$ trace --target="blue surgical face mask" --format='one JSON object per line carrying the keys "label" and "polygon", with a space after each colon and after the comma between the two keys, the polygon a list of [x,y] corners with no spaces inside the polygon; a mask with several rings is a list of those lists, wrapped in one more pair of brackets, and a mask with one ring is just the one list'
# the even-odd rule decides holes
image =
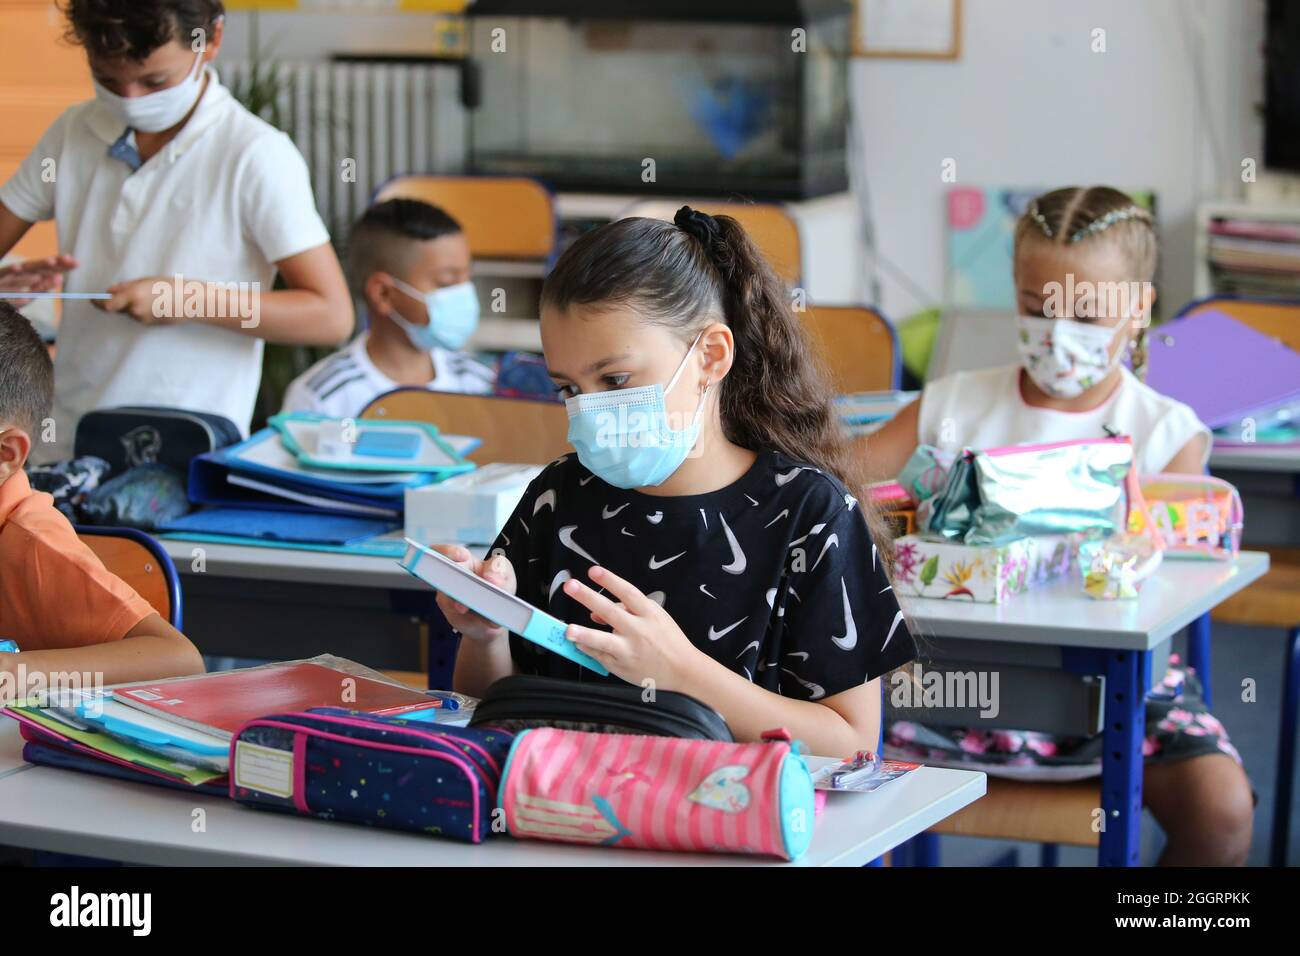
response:
{"label": "blue surgical face mask", "polygon": [[671,429],[664,396],[675,385],[699,341],[698,335],[666,386],[661,384],[580,395],[566,400],[569,423],[568,439],[577,451],[580,462],[594,474],[613,486],[628,489],[660,485],[679,468],[698,440],[705,397],[712,385],[705,389],[691,423],[683,429]]}
{"label": "blue surgical face mask", "polygon": [[477,329],[479,315],[479,304],[473,283],[469,281],[424,292],[395,277],[390,277],[394,286],[425,305],[429,321],[424,326],[411,323],[394,311],[388,315],[405,333],[414,347],[426,351],[436,348],[455,351],[463,347]]}

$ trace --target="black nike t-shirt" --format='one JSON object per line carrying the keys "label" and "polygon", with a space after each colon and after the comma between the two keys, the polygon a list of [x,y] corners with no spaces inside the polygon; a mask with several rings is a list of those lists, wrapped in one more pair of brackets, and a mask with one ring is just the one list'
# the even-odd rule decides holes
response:
{"label": "black nike t-shirt", "polygon": [[[570,576],[591,585],[587,570],[597,563],[628,581],[662,606],[696,648],[765,689],[796,699],[817,700],[854,688],[915,658],[915,646],[884,573],[858,502],[830,475],[772,452],[763,452],[745,475],[726,488],[696,496],[662,497],[616,488],[591,474],[572,454],[550,464],[532,483],[490,550],[511,560],[521,597],[565,622],[594,626],[589,611],[561,589]],[[521,673],[590,681],[610,680],[520,637],[511,634],[511,653]]]}

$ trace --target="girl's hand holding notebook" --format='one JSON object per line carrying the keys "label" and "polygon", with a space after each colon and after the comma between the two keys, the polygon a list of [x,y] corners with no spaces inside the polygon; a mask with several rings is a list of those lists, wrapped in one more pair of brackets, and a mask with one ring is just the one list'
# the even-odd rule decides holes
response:
{"label": "girl's hand holding notebook", "polygon": [[601,662],[614,674],[634,684],[641,684],[648,679],[663,690],[681,690],[684,676],[698,669],[707,657],[693,645],[670,615],[656,602],[633,585],[604,568],[597,566],[589,570],[591,581],[614,597],[615,601],[575,578],[563,584],[565,593],[592,611],[593,622],[611,627],[611,631],[602,631],[574,624],[569,625],[566,635],[583,651]]}
{"label": "girl's hand holding notebook", "polygon": [[[510,594],[515,594],[517,589],[515,572],[509,560],[500,554],[484,559],[475,558],[469,550],[459,545],[431,545],[432,549]],[[452,627],[463,636],[478,641],[489,642],[506,636],[507,632],[505,628],[472,611],[440,591],[436,598],[439,607]]]}

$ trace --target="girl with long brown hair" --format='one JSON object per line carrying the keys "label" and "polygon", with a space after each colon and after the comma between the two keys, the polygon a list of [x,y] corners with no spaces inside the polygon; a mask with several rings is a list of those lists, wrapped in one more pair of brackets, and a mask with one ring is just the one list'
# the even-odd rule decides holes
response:
{"label": "girl with long brown hair", "polygon": [[[880,725],[879,676],[913,658],[916,650],[892,591],[862,503],[824,381],[782,285],[736,221],[683,208],[672,222],[628,218],[587,233],[563,254],[543,289],[541,331],[548,369],[567,405],[575,453],[553,463],[533,482],[484,562],[453,546],[443,552],[570,624],[566,635],[619,679],[641,686],[687,693],[720,710],[738,739],[755,740],[766,730],[784,726],[816,753],[840,756],[876,746]],[[596,674],[521,639],[439,596],[440,607],[463,637],[456,667],[456,689],[478,695],[496,678],[518,672],[598,681]]]}

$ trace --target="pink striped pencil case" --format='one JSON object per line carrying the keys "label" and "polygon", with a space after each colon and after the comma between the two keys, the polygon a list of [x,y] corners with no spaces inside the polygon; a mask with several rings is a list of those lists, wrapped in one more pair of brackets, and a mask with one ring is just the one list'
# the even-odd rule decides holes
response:
{"label": "pink striped pencil case", "polygon": [[815,797],[810,773],[786,731],[773,731],[757,744],[618,734],[614,735],[541,728],[518,734],[507,758],[499,802],[509,834],[515,837],[584,844],[663,850],[750,853],[795,860],[807,850],[813,834]]}

